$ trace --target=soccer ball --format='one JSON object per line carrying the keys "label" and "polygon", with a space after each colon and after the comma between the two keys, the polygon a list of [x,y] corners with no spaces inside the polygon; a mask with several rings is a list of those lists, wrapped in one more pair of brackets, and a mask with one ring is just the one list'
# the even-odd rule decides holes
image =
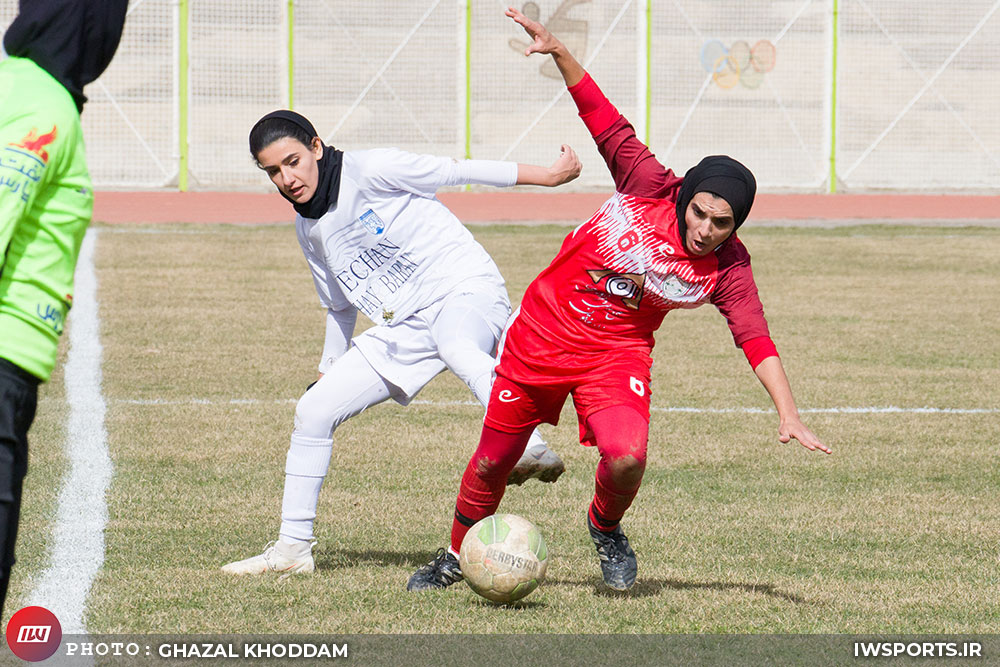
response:
{"label": "soccer ball", "polygon": [[539,530],[528,520],[512,514],[496,514],[480,521],[471,527],[461,545],[459,562],[465,580],[476,593],[494,602],[507,603],[521,599],[533,591],[544,579],[548,561],[547,547]]}

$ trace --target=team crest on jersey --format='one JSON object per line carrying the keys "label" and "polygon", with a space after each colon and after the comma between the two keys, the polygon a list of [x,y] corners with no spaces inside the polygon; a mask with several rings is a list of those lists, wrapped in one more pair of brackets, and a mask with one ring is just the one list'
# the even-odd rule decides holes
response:
{"label": "team crest on jersey", "polygon": [[375,235],[381,234],[385,229],[385,224],[382,220],[372,209],[369,209],[360,216],[359,221],[369,232]]}
{"label": "team crest on jersey", "polygon": [[603,270],[588,270],[587,272],[598,288],[604,292],[621,298],[627,308],[637,311],[643,294],[646,274],[620,273],[610,270]]}
{"label": "team crest on jersey", "polygon": [[676,299],[687,293],[689,293],[694,286],[693,284],[685,281],[675,274],[667,275],[660,285],[660,288],[664,296],[672,299]]}
{"label": "team crest on jersey", "polygon": [[57,135],[57,127],[53,126],[52,130],[44,134],[39,134],[37,128],[33,128],[19,143],[11,143],[10,145],[24,150],[30,152],[39,158],[41,162],[47,164],[49,158],[49,154],[45,147],[52,143],[55,139]]}

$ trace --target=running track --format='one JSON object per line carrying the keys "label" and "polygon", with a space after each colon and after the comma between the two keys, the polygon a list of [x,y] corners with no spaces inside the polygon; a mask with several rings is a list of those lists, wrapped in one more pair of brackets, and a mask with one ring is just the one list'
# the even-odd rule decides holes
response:
{"label": "running track", "polygon": [[[1000,226],[1000,196],[943,194],[758,194],[750,218],[752,224],[845,224],[886,223]],[[95,221],[111,223],[162,223],[175,222],[255,224],[289,222],[294,216],[287,202],[276,193],[240,192],[107,192],[96,193],[94,217]],[[579,223],[588,219],[608,197],[610,193],[533,193],[509,192],[440,193],[439,197],[463,222],[474,223],[513,221],[543,223]]]}

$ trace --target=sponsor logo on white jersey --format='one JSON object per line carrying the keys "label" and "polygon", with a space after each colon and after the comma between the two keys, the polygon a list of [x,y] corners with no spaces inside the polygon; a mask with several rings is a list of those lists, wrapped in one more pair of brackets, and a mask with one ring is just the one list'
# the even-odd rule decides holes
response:
{"label": "sponsor logo on white jersey", "polygon": [[359,221],[368,231],[375,235],[381,234],[385,229],[385,224],[382,220],[372,209],[369,209],[360,216]]}

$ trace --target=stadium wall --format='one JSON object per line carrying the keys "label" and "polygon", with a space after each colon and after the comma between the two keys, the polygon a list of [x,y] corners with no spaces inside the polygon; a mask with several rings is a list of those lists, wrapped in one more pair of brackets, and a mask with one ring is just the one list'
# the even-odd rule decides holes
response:
{"label": "stadium wall", "polygon": [[[542,20],[573,50],[663,163],[682,173],[705,154],[726,153],[743,160],[757,175],[762,191],[810,193],[886,191],[1000,193],[1000,126],[993,118],[1000,105],[1000,0],[971,0],[957,5],[928,0],[540,0],[519,5]],[[246,149],[247,130],[262,113],[287,105],[309,116],[328,142],[344,150],[386,146],[444,155],[550,163],[563,142],[575,146],[585,164],[584,174],[566,190],[606,190],[611,182],[551,64],[544,56],[524,57],[525,34],[503,16],[504,2],[471,0],[132,0],[121,47],[109,70],[86,91],[90,99],[83,116],[92,173],[97,187],[176,190],[263,190],[270,187],[255,168]],[[6,26],[16,14],[17,0],[0,0],[0,26]]]}

